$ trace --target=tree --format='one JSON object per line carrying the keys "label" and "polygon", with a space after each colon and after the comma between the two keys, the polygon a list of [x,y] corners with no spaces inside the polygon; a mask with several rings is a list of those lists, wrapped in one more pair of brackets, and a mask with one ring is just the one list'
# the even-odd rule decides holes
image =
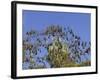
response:
{"label": "tree", "polygon": [[[85,66],[90,66],[91,64],[90,60],[88,59],[85,60],[87,61],[83,61],[81,57],[84,56],[82,57],[86,58],[86,55],[90,55],[91,51],[90,53],[90,42],[88,42],[82,41],[80,37],[74,33],[72,29],[68,27],[66,28],[61,27],[63,26],[55,25],[51,25],[49,26],[45,29],[46,30],[42,32],[38,32],[34,30],[29,31],[31,32],[26,32],[26,34],[23,39],[23,63],[26,62],[27,62],[31,65],[27,68],[33,69],[34,68],[48,68],[48,66],[46,66],[47,63],[51,65],[50,66],[51,68],[62,67],[68,67]],[[41,57],[37,55],[40,54],[37,52],[41,52],[40,47],[45,48],[48,52],[45,56]],[[29,52],[29,57],[27,58],[26,54],[28,50]],[[39,37],[40,36],[42,37]]]}

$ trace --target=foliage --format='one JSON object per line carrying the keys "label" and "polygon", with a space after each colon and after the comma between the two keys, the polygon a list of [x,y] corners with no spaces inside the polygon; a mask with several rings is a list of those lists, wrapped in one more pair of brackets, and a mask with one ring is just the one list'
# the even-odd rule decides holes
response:
{"label": "foliage", "polygon": [[[55,25],[50,25],[52,26],[48,26],[45,30],[46,31],[40,32],[38,32],[34,30],[32,30],[28,32],[27,31],[23,38],[23,63],[28,62],[29,64],[28,69],[41,68],[48,68],[47,64],[51,65],[50,66],[50,68],[69,67],[73,67],[84,66],[90,66],[91,64],[90,60],[88,59],[87,59],[86,55],[89,55],[90,57],[90,42],[88,42],[82,41],[80,37],[76,35],[75,34],[72,30],[72,29],[68,27],[66,28],[61,27],[63,26]],[[38,56],[39,52],[42,54],[41,51],[41,47],[46,50],[47,50],[48,53],[41,57],[42,56]],[[84,61],[82,60],[82,56],[87,60]]]}

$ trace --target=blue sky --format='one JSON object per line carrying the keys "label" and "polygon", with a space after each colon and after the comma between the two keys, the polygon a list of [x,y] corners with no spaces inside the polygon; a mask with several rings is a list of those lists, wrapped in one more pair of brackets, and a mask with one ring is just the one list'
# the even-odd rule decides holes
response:
{"label": "blue sky", "polygon": [[91,25],[90,21],[91,15],[88,13],[77,13],[71,12],[73,13],[69,12],[55,12],[43,11],[23,10],[23,33],[24,33],[31,30],[31,29],[35,29],[36,30],[41,31],[47,27],[48,25],[52,25],[52,24],[56,25],[60,25],[64,27],[69,27],[67,26],[71,27],[74,32],[81,37],[82,40],[86,41],[90,41],[90,29],[91,31],[90,26],[91,26],[90,23]]}
{"label": "blue sky", "polygon": [[[23,34],[27,33],[26,32],[31,30],[32,29],[36,30],[40,32],[41,32],[47,27],[51,25],[59,25],[63,27],[71,27],[75,34],[81,37],[81,40],[88,42],[90,41],[90,30],[91,30],[90,28],[91,24],[90,26],[91,22],[90,24],[91,19],[91,15],[88,13],[77,13],[71,12],[73,13],[69,12],[57,12],[41,11],[35,11],[27,10],[23,10],[23,15],[22,13],[23,17]],[[47,52],[48,54],[47,50],[46,50],[42,48],[42,52],[37,54],[39,55],[37,56],[42,56],[46,54]],[[47,66],[49,66],[48,64]]]}

